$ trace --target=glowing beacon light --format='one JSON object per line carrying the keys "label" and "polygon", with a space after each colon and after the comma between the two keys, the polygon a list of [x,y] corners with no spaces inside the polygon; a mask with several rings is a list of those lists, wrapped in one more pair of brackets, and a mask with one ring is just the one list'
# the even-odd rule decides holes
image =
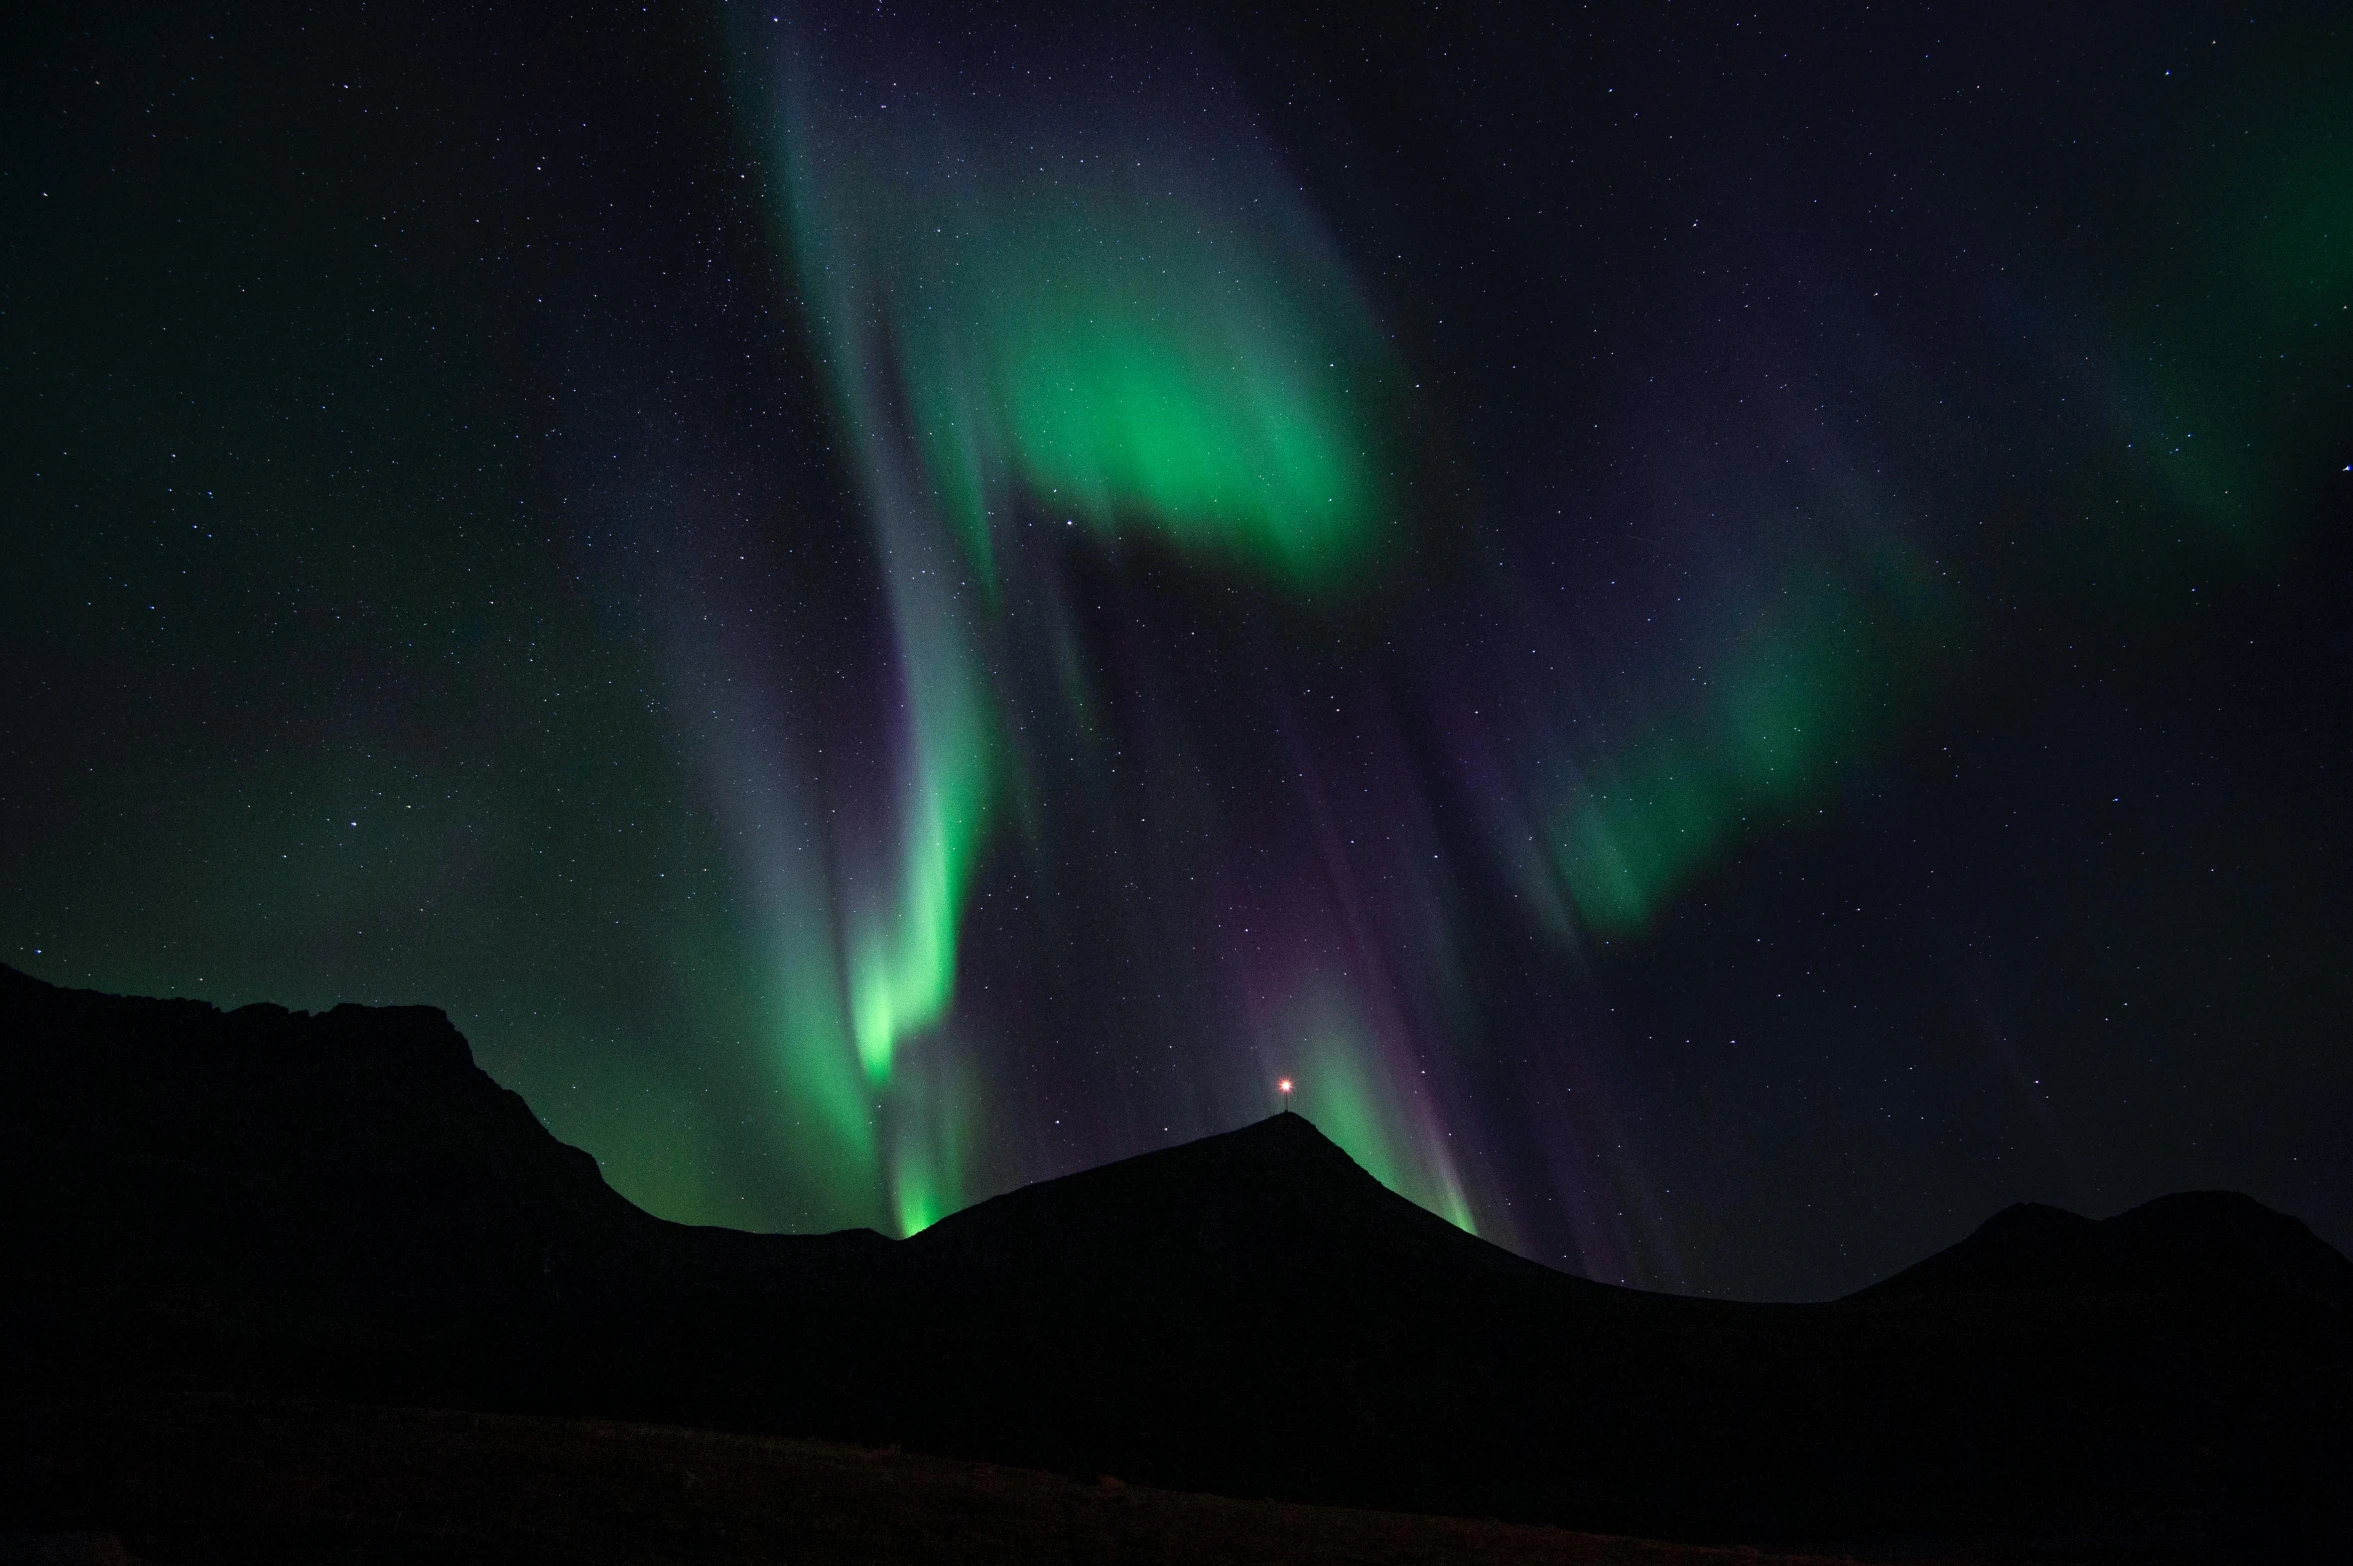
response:
{"label": "glowing beacon light", "polygon": [[1293,1083],[1289,1077],[1278,1079],[1276,1086],[1282,1100],[1283,1112],[1288,1113],[1290,1109]]}

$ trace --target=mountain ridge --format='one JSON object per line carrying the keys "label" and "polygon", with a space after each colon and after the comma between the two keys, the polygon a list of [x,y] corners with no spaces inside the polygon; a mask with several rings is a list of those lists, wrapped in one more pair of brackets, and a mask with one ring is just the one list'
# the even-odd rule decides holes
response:
{"label": "mountain ridge", "polygon": [[[575,1176],[592,1178],[600,1202],[652,1224],[749,1239],[828,1239],[853,1248],[858,1234],[926,1251],[969,1243],[964,1237],[1023,1208],[1088,1188],[1106,1188],[1142,1171],[1170,1169],[1251,1144],[1253,1138],[1304,1131],[1331,1171],[1354,1177],[1356,1206],[1378,1205],[1437,1236],[1441,1230],[1512,1262],[1615,1292],[1621,1288],[1530,1260],[1463,1231],[1379,1183],[1304,1115],[1283,1112],[1231,1130],[1019,1187],[953,1212],[904,1241],[865,1227],[782,1236],[660,1219],[609,1186],[593,1156],[553,1135],[523,1098],[482,1071],[463,1035],[439,1007],[342,1004],[321,1012],[296,1011],[265,1001],[227,1009],[199,999],[134,997],[53,985],[0,962],[0,1006],[32,1028],[61,1006],[89,1007],[101,1043],[121,1047],[125,1033],[173,1031],[182,1047],[204,1048],[238,1033],[237,1047],[272,1052],[239,1065],[318,1068],[324,1049],[396,1051],[422,1067],[420,1082],[487,1090],[516,1131],[529,1139],[517,1112],[545,1139],[537,1151]],[[2037,1202],[2019,1202],[1993,1215],[1960,1242],[1843,1297],[1858,1300],[1937,1288],[2000,1292],[2041,1287],[2101,1286],[2131,1292],[2161,1285],[2155,1262],[2196,1256],[2183,1225],[2249,1259],[2267,1258],[2293,1271],[2303,1289],[2333,1300],[2353,1299],[2353,1264],[2299,1221],[2238,1192],[2182,1192],[2161,1196],[2103,1220]],[[1229,1174],[1267,1165],[1254,1151],[1234,1161]],[[2040,1260],[2059,1270],[2040,1282],[2024,1273]],[[1271,1205],[1298,1219],[1298,1206],[1278,1195]],[[2196,1288],[2213,1287],[2208,1269],[2193,1268]],[[1314,1217],[1325,1225],[1341,1210],[1328,1206]],[[1194,1180],[1198,1195],[1223,1197]],[[1115,1201],[1133,1207],[1132,1190]]]}
{"label": "mountain ridge", "polygon": [[[69,1396],[100,1387],[218,1386],[425,1406],[591,1414],[862,1441],[1219,1493],[1499,1517],[1691,1540],[1837,1544],[1925,1536],[2024,1543],[2093,1531],[2122,1547],[2199,1551],[2251,1531],[2284,1547],[2353,1530],[2336,1476],[2353,1462],[2353,1313],[2334,1288],[2215,1288],[2280,1255],[2327,1283],[2345,1263],[2299,1224],[2244,1198],[2167,1199],[2105,1221],[2014,1207],[1950,1250],[1842,1302],[1767,1306],[1649,1294],[1574,1278],[1490,1245],[1388,1191],[1301,1117],[1290,1115],[1006,1193],[899,1241],[863,1229],[794,1237],[675,1225],[639,1211],[479,1067],[446,1016],[430,1008],[220,1009],[66,990],[0,969],[0,1258],[19,1285],[1,1305],[0,1359],[18,1383]],[[2115,1290],[2080,1259],[2206,1255],[2192,1287]],[[2038,1288],[1983,1286],[2047,1252],[2061,1263]]]}
{"label": "mountain ridge", "polygon": [[2004,1294],[2058,1291],[2118,1294],[2174,1292],[2205,1294],[2260,1288],[2353,1307],[2353,1263],[2297,1220],[2238,1192],[2196,1191],[2163,1195],[2106,1219],[2093,1219],[2039,1203],[2016,1203],[1991,1217],[1963,1241],[1856,1293],[1849,1299],[1883,1298],[1930,1291]]}

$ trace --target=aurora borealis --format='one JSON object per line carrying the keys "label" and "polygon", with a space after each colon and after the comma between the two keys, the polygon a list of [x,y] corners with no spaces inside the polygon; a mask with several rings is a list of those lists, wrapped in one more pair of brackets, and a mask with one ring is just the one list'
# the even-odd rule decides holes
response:
{"label": "aurora borealis", "polygon": [[1853,1288],[2019,1198],[2108,1212],[2175,1188],[2243,1188],[2344,1244],[2353,1230],[2353,1061],[2345,1047],[2348,504],[2353,477],[2353,127],[2338,100],[2348,44],[2326,8],[2000,19],[1337,8],[706,8],[587,11],[559,30],[468,15],[313,21],[53,10],[17,54],[8,146],[6,714],[0,957],[52,982],[239,1001],[443,1004],[489,1068],[655,1212],[758,1228],[915,1227],[1007,1187],[1232,1126],[1276,1108],[1272,1083],[1392,1187],[1484,1236],[1597,1277],[1762,1298]]}
{"label": "aurora borealis", "polygon": [[[828,1083],[811,1096],[839,1114],[845,1148],[873,1117],[886,1126],[877,1169],[838,1169],[856,1186],[878,1176],[902,1233],[924,1226],[959,1197],[969,1125],[990,1107],[923,1074],[898,1082],[902,1051],[957,1052],[956,958],[977,866],[1016,794],[1035,844],[1061,806],[1037,787],[1040,744],[1107,754],[1096,678],[1066,652],[1077,643],[1058,555],[1144,529],[1212,569],[1249,569],[1287,592],[1336,591],[1393,527],[1375,454],[1392,370],[1344,268],[1251,135],[1230,89],[1194,104],[1088,92],[1091,67],[1053,85],[1044,114],[1006,107],[1038,86],[1034,67],[907,60],[900,26],[844,45],[828,26],[733,17],[754,80],[747,129],[784,192],[781,248],[789,250],[885,580],[900,717],[890,737],[893,809],[832,834],[833,880],[808,884],[799,929],[833,928],[840,972],[815,977],[822,997],[846,996],[847,1023],[788,1024],[778,1042],[798,1078],[848,1077],[844,1031],[865,1081]],[[1052,729],[1031,737],[1028,681],[1044,648],[1062,649]]]}

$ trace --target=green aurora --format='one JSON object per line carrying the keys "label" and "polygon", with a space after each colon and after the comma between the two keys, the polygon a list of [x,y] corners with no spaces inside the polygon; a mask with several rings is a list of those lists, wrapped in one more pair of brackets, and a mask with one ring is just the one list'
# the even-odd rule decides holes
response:
{"label": "green aurora", "polygon": [[[1082,548],[1144,533],[1203,570],[1239,573],[1289,596],[1344,597],[1389,548],[1398,524],[1381,447],[1400,379],[1370,310],[1332,246],[1229,102],[1199,131],[1089,135],[1074,115],[997,116],[904,88],[891,106],[854,108],[831,61],[797,50],[759,117],[780,178],[782,226],[888,587],[905,706],[893,832],[841,844],[840,973],[826,973],[796,941],[778,1024],[785,1081],[831,1125],[845,1194],[877,1183],[902,1234],[960,1204],[965,1144],[980,1106],[958,1059],[954,1010],[958,942],[975,875],[1008,808],[1034,816],[991,649],[1003,637],[1002,560],[1012,529],[1084,529]],[[1348,1121],[1365,1156],[1388,1168],[1370,1101]],[[1081,681],[1060,693],[1082,720],[1091,698]],[[826,991],[845,993],[848,1050]],[[822,925],[822,911],[804,905],[795,928]]]}

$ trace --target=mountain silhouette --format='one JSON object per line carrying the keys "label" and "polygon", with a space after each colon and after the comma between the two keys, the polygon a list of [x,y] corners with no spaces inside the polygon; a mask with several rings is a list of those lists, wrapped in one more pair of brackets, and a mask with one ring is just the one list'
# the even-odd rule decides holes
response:
{"label": "mountain silhouette", "polygon": [[[1337,1266],[1372,1269],[1475,1268],[1546,1272],[1468,1234],[1382,1186],[1304,1116],[1283,1112],[1238,1130],[1019,1189],[952,1215],[910,1240],[908,1249],[921,1255],[1025,1270],[1040,1278],[1068,1278],[1115,1266],[1155,1267],[1188,1277],[1264,1284],[1267,1280]],[[1089,1233],[1095,1243],[1075,1257],[1067,1244],[1072,1233]]]}
{"label": "mountain silhouette", "polygon": [[2187,1192],[2161,1197],[2110,1219],[2096,1221],[2049,1206],[2022,1202],[1998,1213],[1964,1241],[1871,1287],[1857,1297],[1886,1297],[1920,1293],[2244,1294],[2273,1292],[2353,1308],[2353,1263],[2297,1221],[2236,1192]]}
{"label": "mountain silhouette", "polygon": [[29,1397],[264,1395],[631,1418],[840,1438],[1220,1493],[1493,1516],[1663,1537],[1857,1546],[1912,1539],[2187,1554],[2317,1548],[2351,1526],[2341,1476],[2353,1468],[2353,1266],[2295,1221],[2238,1195],[2190,1192],[2100,1222],[2038,1206],[2007,1209],[1960,1244],[1846,1300],[1816,1306],[1752,1305],[1654,1295],[1569,1277],[1479,1241],[1388,1191],[1294,1114],[995,1197],[900,1242],[864,1230],[802,1238],[673,1225],[637,1210],[478,1067],[445,1016],[428,1008],[236,1009],[61,990],[0,966],[0,1371]]}
{"label": "mountain silhouette", "polygon": [[51,987],[0,964],[0,1177],[7,1195],[5,1252],[23,1328],[3,1348],[34,1383],[86,1366],[108,1375],[304,1385],[346,1394],[426,1400],[486,1395],[531,1406],[586,1407],[625,1397],[666,1408],[694,1366],[667,1333],[683,1312],[787,1268],[796,1278],[824,1279],[830,1255],[888,1246],[870,1231],[831,1237],[752,1236],[664,1223],[606,1185],[593,1158],[551,1136],[522,1099],[479,1070],[463,1037],[436,1008],[340,1006],[317,1016],[264,1004],[224,1012],[203,1002],[120,997]]}

